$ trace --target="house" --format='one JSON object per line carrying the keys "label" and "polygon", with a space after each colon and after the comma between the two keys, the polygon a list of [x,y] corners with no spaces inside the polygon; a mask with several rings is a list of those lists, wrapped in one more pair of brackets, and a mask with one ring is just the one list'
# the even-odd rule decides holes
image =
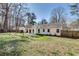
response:
{"label": "house", "polygon": [[35,25],[26,25],[26,33],[37,34],[42,34],[55,35],[61,35],[61,33],[62,27],[60,26],[55,25],[57,24],[38,24],[40,25],[37,24]]}
{"label": "house", "polygon": [[[25,32],[25,33],[34,34],[43,34],[52,35],[56,35],[60,36],[61,34],[61,30],[65,27],[62,27],[62,26],[55,23],[50,23],[52,24],[39,24],[31,25],[27,25],[24,27],[19,27],[19,30]],[[12,29],[16,30],[16,28],[14,28]]]}
{"label": "house", "polygon": [[[26,32],[26,31],[25,27],[19,27],[19,31],[22,32]],[[16,31],[16,27],[13,27],[12,30],[15,31]]]}
{"label": "house", "polygon": [[75,31],[79,31],[79,26],[75,20],[74,22],[70,23],[69,26],[70,29],[68,30]]}

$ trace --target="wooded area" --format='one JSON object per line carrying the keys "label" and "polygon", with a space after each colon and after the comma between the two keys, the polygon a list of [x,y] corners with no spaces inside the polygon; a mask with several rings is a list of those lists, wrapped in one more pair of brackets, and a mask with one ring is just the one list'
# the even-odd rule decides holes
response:
{"label": "wooded area", "polygon": [[[27,4],[21,3],[0,3],[0,20],[1,18],[0,27],[1,29],[0,30],[5,32],[13,30],[12,29],[12,27],[16,27],[16,31],[18,31],[19,27],[22,26],[24,27],[25,25],[25,21],[29,21],[27,22],[31,24],[32,24],[31,21],[34,22],[33,19],[37,19],[36,18],[34,13],[30,13],[28,9],[30,8],[27,8]],[[28,20],[27,19],[28,17]]]}
{"label": "wooded area", "polygon": [[[44,18],[39,22],[37,24],[36,19],[37,21],[37,15],[33,12],[31,12],[29,11],[30,7],[29,9],[28,4],[24,3],[0,3],[0,32],[8,32],[12,31],[13,27],[17,28],[16,29],[16,33],[17,32],[19,31],[19,27],[25,27],[26,26],[25,22],[26,23],[29,25],[42,24],[47,24],[54,23],[58,26],[57,27],[61,26],[65,28],[69,28],[69,26],[72,27],[77,27],[78,29],[79,25],[79,17],[78,19],[74,21],[69,24],[67,24],[67,20],[68,18],[66,13],[65,12],[66,10],[62,7],[57,7],[51,10],[53,11],[49,11],[52,13],[51,14],[49,21],[46,21],[48,20]],[[78,8],[79,4],[71,4],[73,5],[69,5],[71,12],[69,12],[73,15],[75,15],[79,16],[79,9]]]}

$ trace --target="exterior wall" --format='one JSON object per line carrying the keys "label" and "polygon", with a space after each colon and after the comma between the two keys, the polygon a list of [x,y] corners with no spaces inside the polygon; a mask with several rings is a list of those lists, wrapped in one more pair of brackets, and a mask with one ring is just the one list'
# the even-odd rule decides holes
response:
{"label": "exterior wall", "polygon": [[[56,35],[60,36],[61,34],[61,28],[50,28],[50,34],[52,35]],[[59,32],[57,34],[57,29],[59,29]]]}
{"label": "exterior wall", "polygon": [[[38,34],[49,34],[51,33],[47,31],[48,29],[47,28],[42,28],[41,30],[40,28],[40,33]],[[43,29],[44,29],[44,33],[43,30]],[[37,28],[37,30],[38,30],[38,29]],[[38,33],[38,32],[37,31],[37,33]]]}
{"label": "exterior wall", "polygon": [[34,30],[34,34],[38,33],[38,30],[36,24],[33,28]]}
{"label": "exterior wall", "polygon": [[50,32],[48,32],[48,28],[46,28],[44,33],[42,28],[42,34],[50,34]]}
{"label": "exterior wall", "polygon": [[36,26],[31,26],[33,27],[26,28],[26,33],[30,33],[30,29],[31,30],[31,34],[36,34],[37,33]]}
{"label": "exterior wall", "polygon": [[[26,31],[25,27],[19,27],[19,30],[22,30],[23,32],[27,32]],[[12,30],[16,30],[16,27],[13,27]]]}
{"label": "exterior wall", "polygon": [[63,29],[59,28],[59,33],[56,32],[56,35],[59,36],[61,35],[61,30]]}
{"label": "exterior wall", "polygon": [[19,27],[19,30],[23,30],[23,32],[26,32],[25,27]]}
{"label": "exterior wall", "polygon": [[56,28],[51,28],[50,30],[50,34],[55,35],[56,35]]}
{"label": "exterior wall", "polygon": [[33,33],[33,29],[32,28],[29,28],[25,30],[29,32],[26,33]]}
{"label": "exterior wall", "polygon": [[[30,33],[29,30],[31,30],[31,34],[46,34],[57,35],[61,35],[60,32],[61,34],[61,29],[59,29],[59,33],[57,33],[57,28],[43,28],[41,29],[42,28],[28,28],[28,33]],[[38,29],[40,29],[40,32],[41,33],[38,33]],[[46,31],[44,32],[43,33],[43,29]],[[49,32],[48,33],[48,29],[51,31]],[[33,31],[34,29],[34,33]]]}
{"label": "exterior wall", "polygon": [[[29,30],[31,30],[31,34],[47,34],[56,35],[60,36],[61,34],[61,28],[58,28],[46,25],[43,26],[41,25],[42,26],[36,25],[29,28],[26,28],[26,32],[28,29],[28,33],[30,33]],[[57,29],[59,29],[59,33],[57,33]],[[40,31],[40,33],[38,33],[38,28]],[[43,31],[44,28],[45,31]],[[49,28],[49,33],[48,31]],[[34,33],[33,31],[34,29]]]}
{"label": "exterior wall", "polygon": [[[50,34],[50,32],[48,32],[48,28],[49,29],[51,28],[47,25],[49,24],[46,24],[42,25],[38,25],[36,29],[37,30],[37,34],[38,33],[38,29],[40,29],[40,33],[39,34]],[[43,32],[43,30],[44,30],[44,31]]]}

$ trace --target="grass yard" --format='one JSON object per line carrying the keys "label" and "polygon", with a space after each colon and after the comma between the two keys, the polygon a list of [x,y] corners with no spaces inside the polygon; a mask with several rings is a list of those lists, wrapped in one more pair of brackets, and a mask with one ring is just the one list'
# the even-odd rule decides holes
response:
{"label": "grass yard", "polygon": [[0,55],[7,56],[5,55],[10,56],[18,56],[16,55],[20,56],[18,55],[23,56],[67,56],[65,55],[70,56],[76,55],[77,56],[78,55],[79,57],[79,40],[78,39],[64,38],[59,37],[47,36],[32,35],[20,33],[0,33]]}

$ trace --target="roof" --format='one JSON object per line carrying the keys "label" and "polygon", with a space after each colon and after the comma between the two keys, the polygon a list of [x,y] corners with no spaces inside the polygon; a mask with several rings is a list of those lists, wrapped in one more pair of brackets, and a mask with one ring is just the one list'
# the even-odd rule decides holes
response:
{"label": "roof", "polygon": [[[57,24],[53,23],[54,24],[42,24],[30,25],[26,25],[26,28],[36,28],[34,27],[39,28],[57,28]],[[59,25],[58,27],[60,27]]]}

